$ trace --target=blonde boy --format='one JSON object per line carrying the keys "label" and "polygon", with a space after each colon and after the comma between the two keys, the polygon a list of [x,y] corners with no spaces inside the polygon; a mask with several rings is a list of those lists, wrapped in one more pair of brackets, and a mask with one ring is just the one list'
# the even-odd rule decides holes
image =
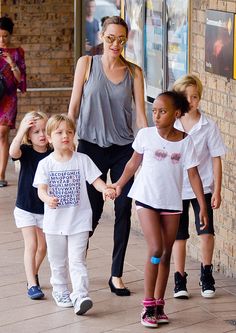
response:
{"label": "blonde boy", "polygon": [[[106,184],[99,178],[101,172],[87,155],[80,153],[74,152],[72,148],[75,131],[75,124],[65,115],[54,115],[49,120],[46,127],[46,132],[49,143],[53,146],[54,150],[50,155],[39,163],[34,180],[34,186],[38,188],[38,192],[40,199],[45,203],[45,211],[43,225],[43,229],[46,235],[48,254],[51,270],[51,282],[53,289],[52,295],[57,305],[63,307],[69,307],[74,306],[74,310],[77,315],[81,315],[88,311],[93,305],[92,301],[88,293],[89,284],[86,263],[86,251],[89,237],[89,233],[92,229],[92,212],[87,192],[86,182],[93,185],[98,191],[103,192],[104,198],[107,196],[114,198],[115,190],[107,188]],[[72,294],[68,288],[68,270],[72,284]]]}
{"label": "blonde boy", "polygon": [[225,154],[225,148],[217,125],[209,118],[204,115],[199,109],[199,104],[201,99],[203,88],[201,81],[195,75],[186,75],[176,81],[173,87],[175,91],[184,93],[186,96],[190,105],[190,111],[176,121],[175,126],[178,129],[184,131],[190,135],[193,140],[200,163],[198,167],[199,172],[202,182],[208,210],[208,215],[209,223],[208,228],[202,229],[198,216],[199,206],[188,179],[187,175],[185,175],[182,194],[183,204],[183,211],[180,222],[177,238],[174,244],[173,252],[175,267],[175,281],[174,298],[189,298],[186,286],[186,280],[187,274],[185,272],[186,243],[189,236],[188,228],[189,224],[189,216],[188,214],[190,202],[195,212],[195,221],[197,233],[200,237],[201,251],[202,258],[200,283],[201,287],[201,296],[209,298],[214,297],[215,293],[215,282],[212,273],[212,261],[214,246],[214,237],[213,210],[219,208],[221,201],[221,191],[222,173],[221,156]]}

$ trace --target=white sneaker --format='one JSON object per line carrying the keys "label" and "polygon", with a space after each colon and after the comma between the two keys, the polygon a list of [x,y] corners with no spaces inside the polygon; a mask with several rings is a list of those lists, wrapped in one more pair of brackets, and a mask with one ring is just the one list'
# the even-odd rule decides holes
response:
{"label": "white sneaker", "polygon": [[206,290],[201,290],[201,293],[202,297],[207,298],[213,298],[215,295],[215,290],[208,289]]}
{"label": "white sneaker", "polygon": [[57,306],[61,307],[65,307],[65,308],[74,306],[73,305],[72,302],[70,298],[70,292],[68,291],[63,292],[59,292],[53,291],[52,293],[52,297],[53,297],[57,305]]}
{"label": "white sneaker", "polygon": [[93,303],[90,297],[85,297],[81,299],[78,298],[75,302],[74,306],[74,310],[75,314],[80,315],[84,315],[82,314],[86,313],[91,307],[92,309]]}

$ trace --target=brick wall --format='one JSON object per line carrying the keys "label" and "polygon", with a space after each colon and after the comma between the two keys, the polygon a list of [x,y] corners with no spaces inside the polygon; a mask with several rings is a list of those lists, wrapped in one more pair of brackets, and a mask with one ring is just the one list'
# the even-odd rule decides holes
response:
{"label": "brick wall", "polygon": [[74,4],[72,0],[5,0],[1,2],[1,15],[7,13],[13,20],[15,24],[12,41],[16,45],[21,45],[25,51],[25,57],[27,69],[27,82],[28,90],[25,96],[18,94],[19,98],[18,107],[17,126],[25,112],[33,110],[39,110],[47,112],[49,114],[67,112],[71,93],[70,87],[72,88],[74,67],[73,41],[74,25]]}
{"label": "brick wall", "polygon": [[[236,1],[214,1],[216,0],[203,1],[193,0],[192,3],[192,10],[191,37],[192,41],[191,60],[191,71],[200,77],[204,86],[204,91],[201,105],[203,110],[212,118],[216,121],[221,131],[224,141],[228,148],[227,154],[223,160],[223,173],[222,204],[220,209],[215,212],[215,232],[216,230],[214,261],[215,268],[223,272],[227,275],[236,276],[236,208],[235,204],[236,200],[236,112],[236,80],[228,80],[223,77],[205,72],[205,13],[206,9],[221,10],[236,13]],[[194,257],[200,260],[199,247],[199,241],[194,229],[192,226],[191,235],[191,239],[189,243],[189,253]]]}

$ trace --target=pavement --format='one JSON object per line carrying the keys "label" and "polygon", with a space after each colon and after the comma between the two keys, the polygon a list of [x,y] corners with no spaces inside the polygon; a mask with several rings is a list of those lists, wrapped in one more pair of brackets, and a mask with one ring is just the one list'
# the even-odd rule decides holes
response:
{"label": "pavement", "polygon": [[[15,172],[13,163],[9,161],[7,176],[10,185],[0,189],[0,333],[34,333],[43,332],[66,333],[98,333],[102,332],[127,333],[144,333],[157,330],[143,327],[140,323],[141,302],[143,295],[143,272],[146,253],[146,248],[143,236],[139,233],[132,230],[128,246],[124,270],[124,281],[126,285],[132,292],[131,297],[119,297],[111,293],[108,284],[110,273],[113,231],[113,221],[112,204],[106,203],[101,222],[91,240],[87,258],[90,281],[90,295],[94,303],[94,307],[83,316],[76,316],[72,308],[66,309],[57,307],[51,296],[50,275],[49,265],[46,258],[39,273],[40,284],[45,294],[45,300],[30,300],[26,294],[26,281],[23,263],[23,253],[24,247],[21,232],[15,226],[13,215],[17,185],[17,172]],[[170,323],[157,327],[158,332],[193,333],[219,333],[236,331],[236,280],[224,276],[219,273],[214,273],[217,291],[216,296],[211,299],[205,299],[200,295],[199,278],[200,263],[188,257],[186,268],[188,275],[188,289],[191,294],[190,300],[178,300],[173,298],[173,263],[171,263],[171,271],[166,293],[166,305],[165,310],[169,317]]]}

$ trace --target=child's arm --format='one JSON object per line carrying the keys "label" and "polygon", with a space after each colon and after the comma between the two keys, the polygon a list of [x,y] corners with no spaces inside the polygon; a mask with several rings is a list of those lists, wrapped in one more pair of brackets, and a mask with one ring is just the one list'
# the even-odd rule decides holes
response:
{"label": "child's arm", "polygon": [[9,153],[11,157],[16,159],[20,158],[22,153],[20,148],[22,141],[23,138],[27,130],[34,125],[35,121],[36,120],[32,117],[25,117],[22,121],[20,125],[17,133],[11,144],[9,149]]}
{"label": "child's arm", "polygon": [[187,170],[190,183],[198,201],[200,208],[199,217],[202,225],[200,229],[202,230],[208,227],[208,217],[207,210],[204,193],[203,190],[202,182],[200,177],[199,174],[197,167],[193,167]]}
{"label": "child's arm", "polygon": [[58,202],[58,198],[56,197],[52,197],[48,195],[47,191],[48,185],[46,184],[39,184],[38,187],[38,195],[41,200],[42,201],[46,204],[51,208],[57,208]]}
{"label": "child's arm", "polygon": [[127,163],[123,172],[121,176],[116,183],[115,183],[112,185],[116,187],[116,192],[118,196],[125,185],[134,175],[142,162],[143,158],[143,154],[140,154],[135,151],[134,151],[133,155]]}
{"label": "child's arm", "polygon": [[110,199],[114,200],[116,196],[116,193],[114,189],[108,187],[104,181],[100,178],[97,178],[92,184],[95,188],[97,191],[102,192],[103,196],[103,199],[105,202],[106,198],[110,198]]}
{"label": "child's arm", "polygon": [[213,157],[212,160],[213,166],[214,184],[214,190],[212,195],[211,204],[213,209],[216,209],[220,207],[221,201],[221,194],[222,176],[222,168],[221,157],[219,156],[217,157]]}

